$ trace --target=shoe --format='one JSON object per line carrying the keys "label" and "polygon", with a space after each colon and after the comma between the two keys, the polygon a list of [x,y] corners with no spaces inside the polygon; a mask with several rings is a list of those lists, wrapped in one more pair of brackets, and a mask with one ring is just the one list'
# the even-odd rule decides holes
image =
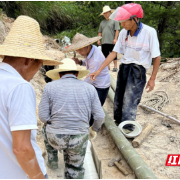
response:
{"label": "shoe", "polygon": [[115,122],[114,122],[116,126],[119,126],[119,123]]}
{"label": "shoe", "polygon": [[47,165],[50,169],[54,169],[53,170],[58,168],[58,162],[53,161],[51,162],[50,163],[48,160]]}
{"label": "shoe", "polygon": [[113,68],[112,72],[117,72],[119,70],[117,68]]}
{"label": "shoe", "polygon": [[126,134],[128,134],[132,132],[133,131],[128,129],[122,128],[123,132]]}

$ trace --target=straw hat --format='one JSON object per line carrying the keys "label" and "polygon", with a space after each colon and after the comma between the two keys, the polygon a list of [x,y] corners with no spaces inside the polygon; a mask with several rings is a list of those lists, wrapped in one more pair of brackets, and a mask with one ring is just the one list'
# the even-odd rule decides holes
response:
{"label": "straw hat", "polygon": [[43,60],[43,65],[56,65],[63,64],[60,62],[52,59],[48,57],[45,53],[42,36],[39,25],[37,21],[27,16],[19,16],[14,22],[12,27],[4,42],[0,47],[0,56],[3,60],[4,56],[7,56],[22,57],[36,59]]}
{"label": "straw hat", "polygon": [[77,67],[74,61],[75,60],[73,60],[69,58],[66,58],[62,60],[63,64],[59,65],[59,69],[56,69],[48,71],[46,74],[48,77],[54,80],[60,79],[59,72],[74,71],[78,71],[79,73],[78,72],[78,77],[76,78],[80,79],[78,78],[82,78],[88,74],[89,74],[90,71],[88,70],[81,70],[77,69]]}
{"label": "straw hat", "polygon": [[72,44],[63,50],[65,51],[63,52],[70,52],[80,49],[89,45],[101,39],[103,37],[97,36],[98,37],[89,38],[83,35],[83,34],[75,33],[77,34],[73,37]]}
{"label": "straw hat", "polygon": [[115,10],[112,9],[107,5],[103,7],[103,12],[99,15],[102,15],[107,12],[110,11],[111,11],[111,13]]}

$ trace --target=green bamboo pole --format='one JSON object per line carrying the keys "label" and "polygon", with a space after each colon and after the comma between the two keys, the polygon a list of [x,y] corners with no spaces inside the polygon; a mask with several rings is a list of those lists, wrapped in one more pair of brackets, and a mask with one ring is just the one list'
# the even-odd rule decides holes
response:
{"label": "green bamboo pole", "polygon": [[114,98],[115,94],[111,87],[110,87],[108,92],[108,96],[112,102],[114,102]]}
{"label": "green bamboo pole", "polygon": [[111,86],[113,90],[114,92],[116,89],[116,82],[111,74],[110,75]]}
{"label": "green bamboo pole", "polygon": [[116,125],[106,112],[104,109],[105,115],[106,113],[105,122],[105,126],[109,132],[115,143],[118,148],[127,162],[130,166],[138,179],[157,179],[157,178],[141,157],[132,146],[129,142],[124,136]]}

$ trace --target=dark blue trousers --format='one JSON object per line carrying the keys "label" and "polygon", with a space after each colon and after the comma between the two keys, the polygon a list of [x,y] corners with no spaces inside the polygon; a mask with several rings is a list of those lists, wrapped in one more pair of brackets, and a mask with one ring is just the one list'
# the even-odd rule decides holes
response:
{"label": "dark blue trousers", "polygon": [[[117,85],[115,94],[114,105],[114,117],[116,124],[119,124],[124,121],[128,120],[135,121],[136,117],[137,109],[137,107],[140,102],[144,87],[145,87],[146,81],[146,70],[143,66],[135,64],[121,64],[119,68],[119,70],[117,80]],[[125,129],[133,130],[133,126],[131,125],[126,125]]]}
{"label": "dark blue trousers", "polygon": [[[106,88],[102,88],[104,89],[100,88],[96,88],[99,98],[100,102],[101,102],[101,106],[103,106],[104,103],[108,94],[109,88],[110,87]],[[89,123],[91,127],[93,124],[94,120],[91,114],[91,118]]]}

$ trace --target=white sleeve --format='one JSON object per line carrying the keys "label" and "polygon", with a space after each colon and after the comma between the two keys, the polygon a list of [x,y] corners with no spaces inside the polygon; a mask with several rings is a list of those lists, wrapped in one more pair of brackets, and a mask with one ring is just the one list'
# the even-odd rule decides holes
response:
{"label": "white sleeve", "polygon": [[37,125],[36,112],[36,99],[34,90],[30,84],[28,83],[23,83],[21,84],[20,84],[13,89],[8,96],[7,103],[8,114],[8,118],[9,124],[11,131],[25,130],[38,129]]}
{"label": "white sleeve", "polygon": [[151,31],[150,42],[150,50],[152,58],[155,58],[161,55],[159,45],[159,43],[156,31],[154,28],[152,32]]}
{"label": "white sleeve", "polygon": [[[88,70],[90,71],[89,75],[90,74],[98,70],[101,66],[105,59],[105,58],[100,50],[99,51],[99,52],[95,54],[95,52],[92,58],[91,56],[91,59],[89,63],[88,64]],[[90,77],[86,78],[83,80],[88,83],[92,84],[93,82],[90,78]]]}
{"label": "white sleeve", "polygon": [[124,54],[123,47],[121,42],[122,36],[122,30],[119,35],[118,39],[113,49],[113,51],[121,54]]}

